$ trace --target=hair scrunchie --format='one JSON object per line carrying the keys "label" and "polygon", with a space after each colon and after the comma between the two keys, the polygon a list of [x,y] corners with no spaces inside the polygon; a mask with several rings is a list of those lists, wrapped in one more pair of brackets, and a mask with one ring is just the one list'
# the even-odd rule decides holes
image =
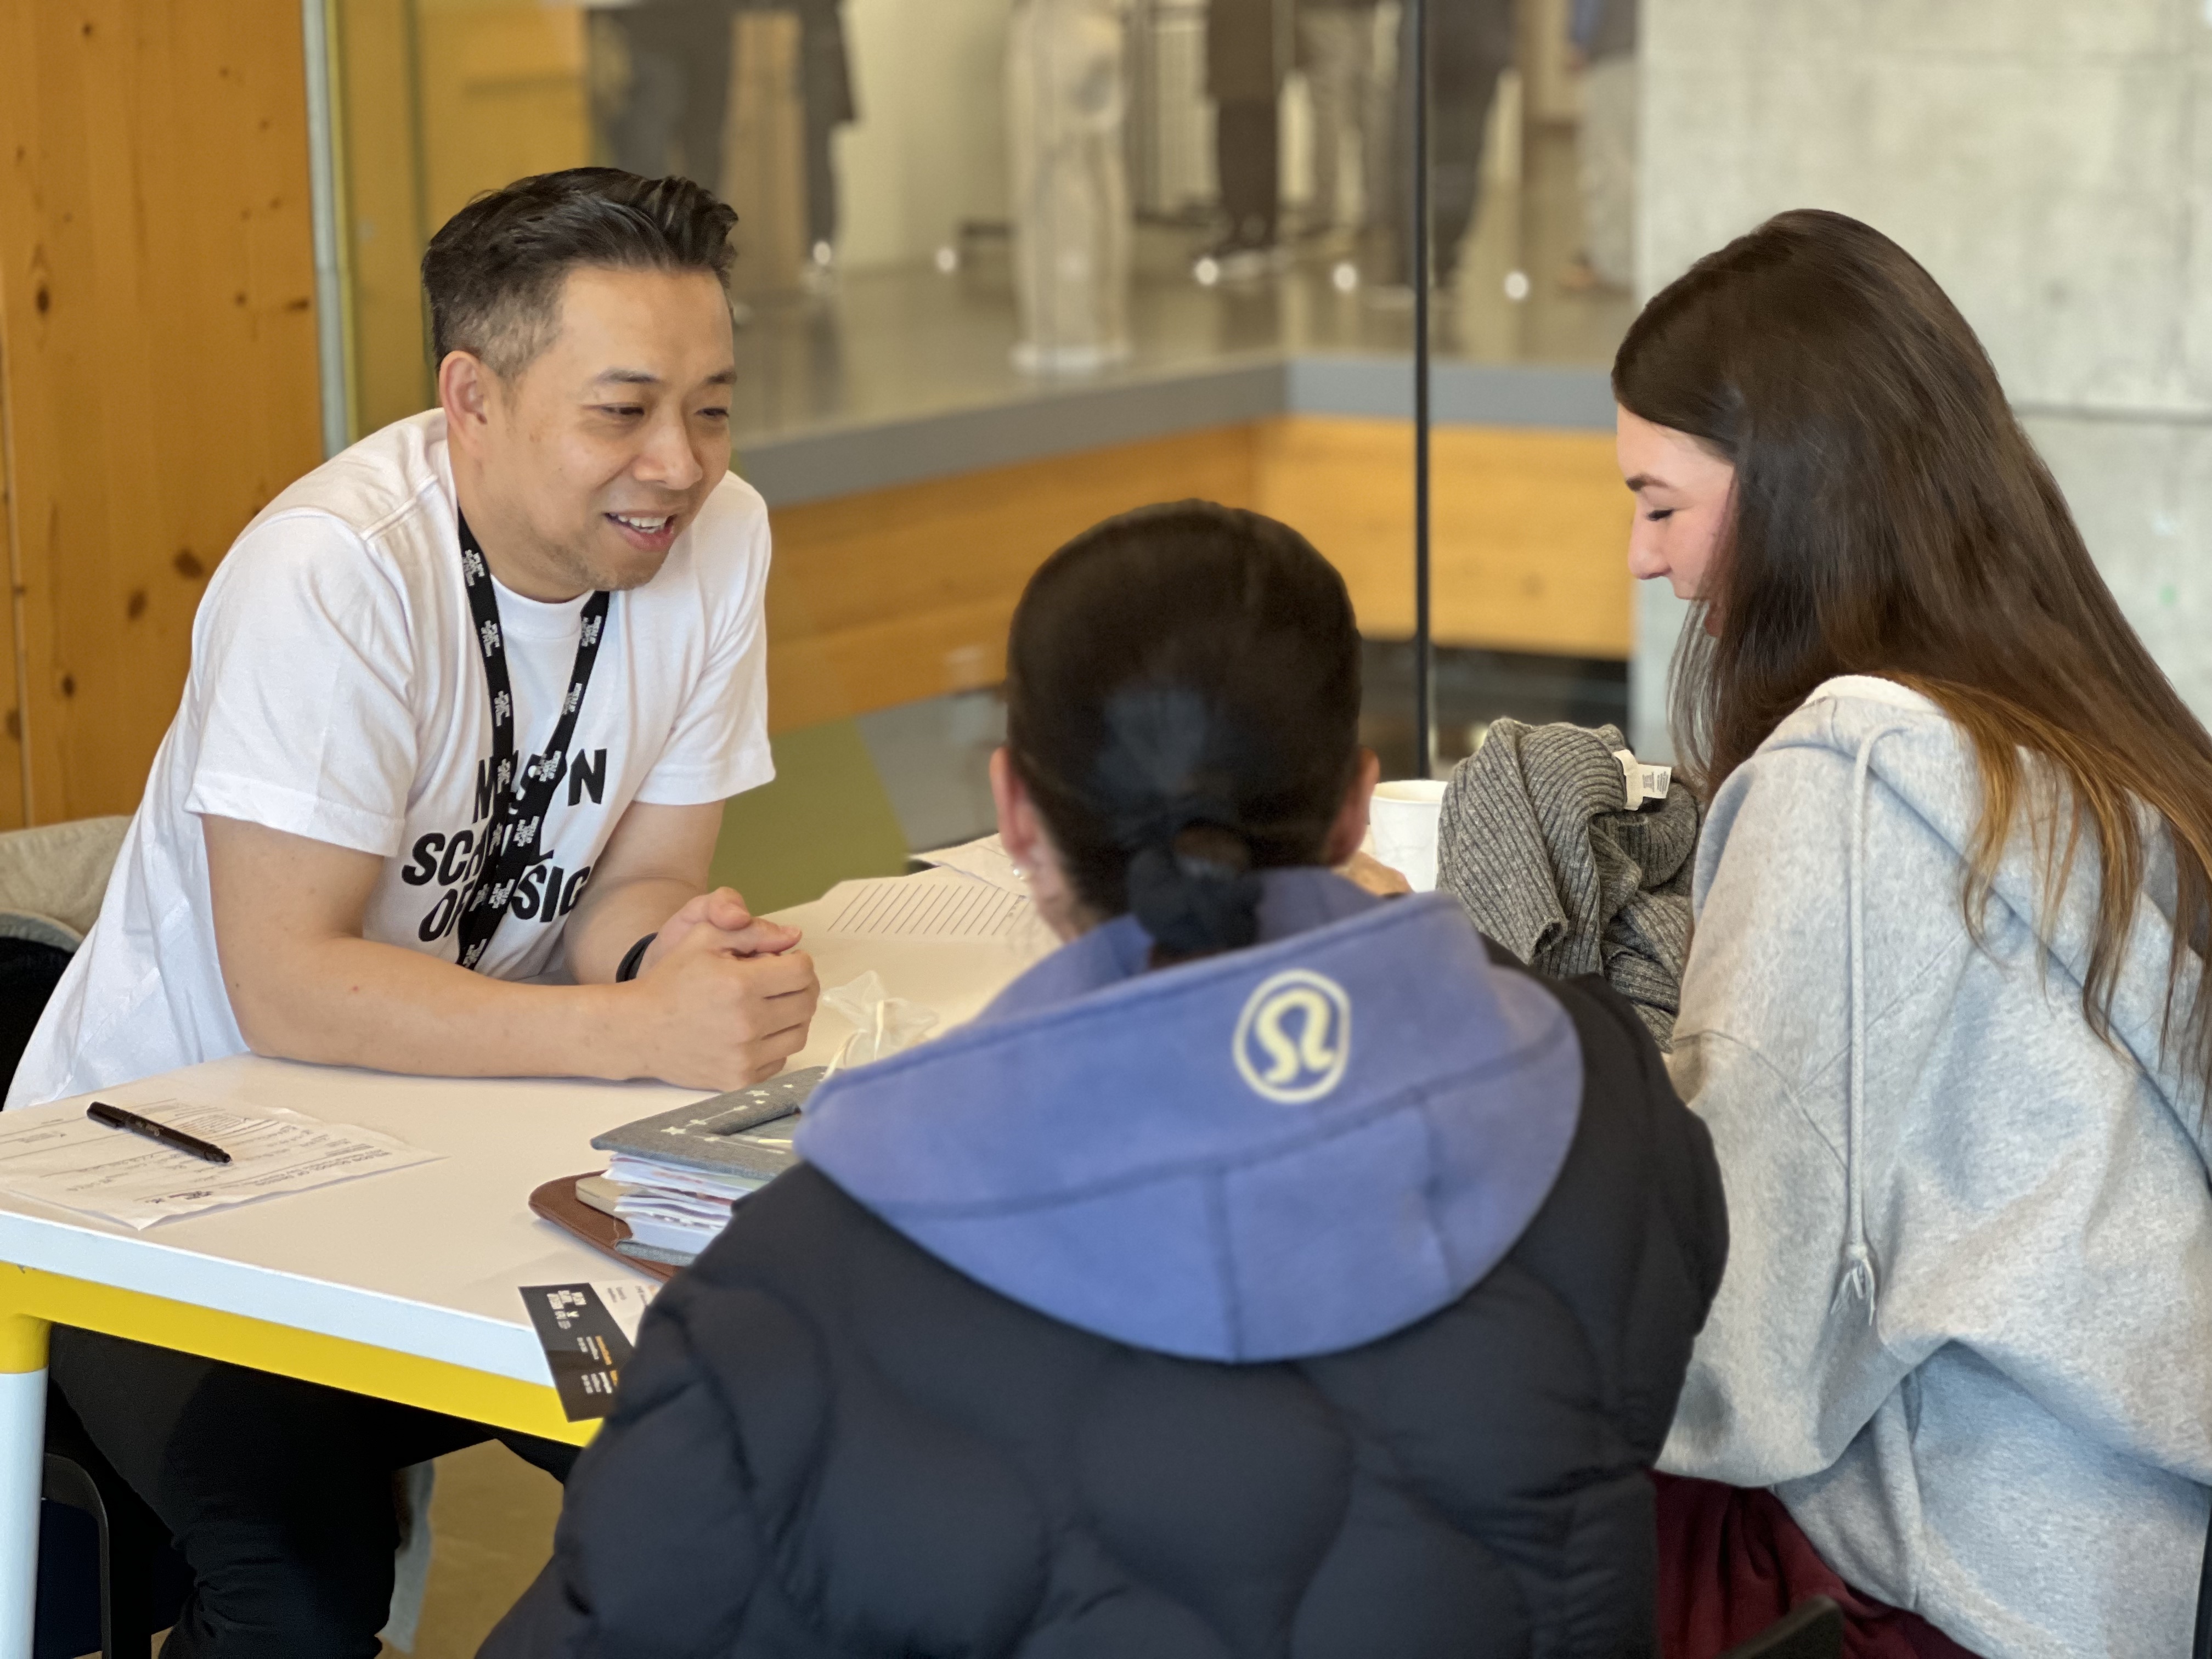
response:
{"label": "hair scrunchie", "polygon": [[1256,940],[1261,881],[1252,868],[1250,848],[1243,835],[1233,826],[1233,812],[1217,803],[1193,801],[1179,804],[1155,818],[1133,842],[1124,878],[1129,909],[1163,954],[1175,957],[1195,957],[1247,947]]}

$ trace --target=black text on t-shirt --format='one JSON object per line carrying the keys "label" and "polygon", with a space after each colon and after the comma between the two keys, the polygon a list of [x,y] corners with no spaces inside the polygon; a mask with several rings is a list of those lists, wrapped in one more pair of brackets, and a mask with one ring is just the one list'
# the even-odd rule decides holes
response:
{"label": "black text on t-shirt", "polygon": [[[418,924],[418,938],[432,944],[453,931],[462,896],[469,890],[482,864],[488,840],[483,829],[493,813],[495,783],[489,758],[479,761],[471,823],[453,831],[426,833],[414,843],[400,879],[413,886],[438,885],[441,896]],[[557,865],[558,850],[549,846],[518,880],[508,906],[509,915],[547,926],[572,911],[584,892],[592,868],[588,864],[570,873]],[[566,771],[569,806],[578,806],[587,792],[595,805],[602,802],[607,769],[606,749],[571,754]]]}

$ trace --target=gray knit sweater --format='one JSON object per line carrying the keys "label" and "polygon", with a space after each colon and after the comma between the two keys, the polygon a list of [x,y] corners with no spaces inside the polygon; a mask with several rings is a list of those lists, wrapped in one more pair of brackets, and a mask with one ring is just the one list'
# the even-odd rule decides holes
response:
{"label": "gray knit sweater", "polygon": [[1691,879],[1700,818],[1696,801],[1679,786],[1658,805],[1629,811],[1617,751],[1628,746],[1615,726],[1535,726],[1505,718],[1494,722],[1481,749],[1455,768],[1443,803],[1438,842],[1438,889],[1457,896],[1478,929],[1540,973],[1559,977],[1598,973],[1633,1004],[1662,1049],[1669,1048],[1691,926]]}

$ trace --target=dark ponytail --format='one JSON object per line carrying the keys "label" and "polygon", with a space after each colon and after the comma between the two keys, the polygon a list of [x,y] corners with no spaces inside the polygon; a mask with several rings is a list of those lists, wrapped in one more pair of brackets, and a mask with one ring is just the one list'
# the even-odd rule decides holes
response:
{"label": "dark ponytail", "polygon": [[1102,918],[1133,913],[1155,942],[1157,959],[1175,960],[1246,946],[1255,939],[1261,869],[1318,862],[1357,767],[1360,669],[1357,627],[1342,579],[1296,531],[1259,515],[1196,501],[1137,510],[1092,527],[1053,556],[1030,581],[1013,619],[1008,653],[1009,757],[1038,806],[1079,897]]}

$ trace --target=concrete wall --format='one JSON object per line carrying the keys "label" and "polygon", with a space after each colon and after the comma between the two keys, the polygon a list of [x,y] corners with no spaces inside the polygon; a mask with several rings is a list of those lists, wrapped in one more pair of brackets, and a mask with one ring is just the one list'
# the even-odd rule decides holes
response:
{"label": "concrete wall", "polygon": [[[1923,260],[1976,327],[2073,505],[2091,548],[2128,615],[2199,714],[2212,719],[2212,0],[1647,0],[1639,277],[1652,292],[1702,254],[1787,207],[1830,207],[1873,222]],[[1656,744],[1663,725],[1663,678],[1681,609],[1647,585],[1640,606],[1634,687],[1639,745]]]}

